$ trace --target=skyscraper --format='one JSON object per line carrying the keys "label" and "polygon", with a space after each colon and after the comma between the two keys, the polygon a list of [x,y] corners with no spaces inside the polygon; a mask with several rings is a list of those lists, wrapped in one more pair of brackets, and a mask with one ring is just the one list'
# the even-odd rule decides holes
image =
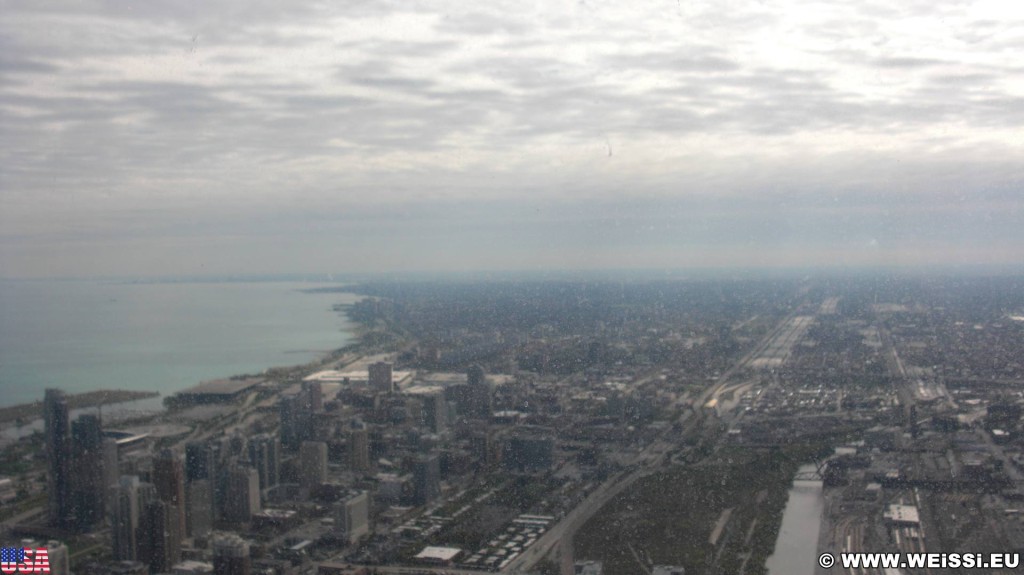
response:
{"label": "skyscraper", "polygon": [[435,452],[418,457],[414,462],[413,471],[414,504],[419,505],[425,505],[440,497],[440,470],[439,457]]}
{"label": "skyscraper", "polygon": [[152,573],[161,573],[168,572],[174,564],[180,561],[181,555],[181,533],[178,527],[179,515],[175,507],[159,499],[152,500],[144,507],[139,530],[140,559],[149,564]]}
{"label": "skyscraper", "polygon": [[282,446],[290,450],[296,450],[302,442],[312,438],[313,428],[313,414],[304,407],[303,393],[294,395],[282,397],[279,404],[280,422],[280,438]]}
{"label": "skyscraper", "polygon": [[71,424],[72,465],[73,471],[71,476],[72,504],[76,528],[88,530],[102,521],[105,514],[105,496],[107,489],[105,480],[102,432],[99,417],[93,414],[84,414]]}
{"label": "skyscraper", "polygon": [[305,381],[301,383],[302,408],[311,414],[323,411],[323,394],[321,381]]}
{"label": "skyscraper", "polygon": [[71,527],[73,522],[73,509],[71,475],[72,454],[71,449],[69,411],[66,397],[63,391],[58,389],[46,389],[44,399],[44,419],[47,463],[48,503],[48,520],[50,525],[56,527]]}
{"label": "skyscraper", "polygon": [[213,483],[208,479],[199,479],[186,484],[186,495],[187,501],[186,520],[187,534],[193,537],[203,537],[212,529],[214,515],[213,494]]}
{"label": "skyscraper", "polygon": [[270,435],[261,435],[252,438],[249,443],[249,459],[252,465],[257,471],[259,475],[260,489],[264,490],[279,484],[281,452],[281,443],[278,437]]}
{"label": "skyscraper", "polygon": [[186,532],[185,473],[183,460],[177,453],[170,449],[163,449],[153,461],[153,482],[160,500],[173,507],[177,532],[182,535]]}
{"label": "skyscraper", "polygon": [[105,438],[102,443],[103,459],[103,470],[104,474],[103,487],[105,493],[109,492],[110,488],[116,486],[120,476],[120,454],[116,439],[112,438]]}
{"label": "skyscraper", "polygon": [[224,506],[224,519],[233,522],[247,522],[251,520],[253,514],[257,513],[261,510],[260,489],[258,472],[251,467],[235,466],[228,470]]}
{"label": "skyscraper", "polygon": [[353,544],[369,532],[369,497],[367,491],[355,491],[350,493],[339,502],[338,512],[335,523],[341,533],[349,544]]}
{"label": "skyscraper", "polygon": [[299,473],[300,477],[300,482],[303,487],[313,488],[318,486],[325,482],[327,478],[327,447],[324,442],[306,441],[301,445],[299,460],[300,469]]}
{"label": "skyscraper", "polygon": [[186,445],[185,452],[185,462],[186,480],[189,482],[202,479],[212,479],[216,475],[215,471],[218,453],[215,445],[211,442],[191,442]]}
{"label": "skyscraper", "polygon": [[492,390],[490,384],[486,379],[485,373],[482,367],[474,364],[467,372],[467,384],[465,392],[465,405],[461,411],[468,417],[484,419],[490,418],[492,411]]}
{"label": "skyscraper", "polygon": [[[205,526],[216,517],[220,517],[220,511],[223,506],[225,484],[221,458],[222,449],[219,443],[211,441],[187,443],[185,453],[185,476],[187,485],[202,481],[206,482],[205,488],[199,487],[199,502],[189,502],[186,514],[186,527],[189,523],[188,514],[195,513],[199,526]],[[210,507],[208,513],[201,508],[202,503],[208,503]],[[193,532],[190,528],[189,533]]]}
{"label": "skyscraper", "polygon": [[139,556],[139,547],[138,534],[141,519],[148,503],[156,499],[155,488],[150,484],[140,482],[138,476],[122,476],[117,486],[110,488],[112,537],[112,555],[115,560],[124,561],[135,561]]}
{"label": "skyscraper", "polygon": [[423,425],[433,433],[439,433],[446,427],[447,411],[447,407],[442,392],[437,392],[422,396],[422,409]]}
{"label": "skyscraper", "polygon": [[365,423],[355,419],[350,426],[348,441],[349,453],[349,464],[354,471],[361,472],[367,472],[370,470],[369,447],[369,435],[367,427]]}
{"label": "skyscraper", "polygon": [[368,383],[371,390],[386,393],[390,393],[394,391],[393,382],[393,364],[385,362],[376,362],[369,365],[368,370]]}

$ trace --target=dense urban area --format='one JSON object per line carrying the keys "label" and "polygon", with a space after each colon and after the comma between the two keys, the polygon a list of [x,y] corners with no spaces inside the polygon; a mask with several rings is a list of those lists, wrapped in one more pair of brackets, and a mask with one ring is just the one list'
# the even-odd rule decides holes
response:
{"label": "dense urban area", "polygon": [[[52,387],[20,415],[19,424],[42,418],[38,432],[5,442],[0,463],[0,518],[4,545],[47,549],[51,572],[81,575],[320,575],[516,573],[600,575],[765,574],[781,552],[794,485],[811,485],[821,511],[799,543],[810,555],[803,573],[825,573],[813,562],[819,552],[869,551],[1024,552],[1024,441],[1021,420],[1024,397],[1024,279],[1004,277],[810,277],[683,281],[586,281],[396,282],[322,288],[365,296],[357,303],[336,308],[360,325],[358,342],[312,364],[205,382],[165,397],[165,412],[112,419]],[[903,573],[954,573],[954,569],[907,569]],[[799,575],[782,565],[772,575]]]}

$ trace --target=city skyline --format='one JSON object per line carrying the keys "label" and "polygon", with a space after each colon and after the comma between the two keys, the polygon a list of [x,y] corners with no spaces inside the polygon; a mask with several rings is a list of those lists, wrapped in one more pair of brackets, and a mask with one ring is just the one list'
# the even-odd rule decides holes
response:
{"label": "city skyline", "polygon": [[163,410],[71,417],[83,396],[48,387],[36,412],[44,419],[43,433],[7,441],[0,504],[18,511],[0,524],[9,540],[30,536],[53,557],[54,573],[143,575],[162,572],[226,575],[312,573],[344,575],[442,573],[616,574],[649,572],[814,574],[820,555],[878,557],[880,553],[962,553],[1017,567],[1024,530],[1018,520],[1024,427],[1019,344],[1023,330],[1021,277],[926,278],[891,277],[625,282],[376,282],[350,288],[365,297],[346,310],[363,328],[359,342],[310,362],[166,391]]}
{"label": "city skyline", "polygon": [[526,6],[496,2],[467,9],[444,1],[405,6],[366,2],[334,7],[214,2],[197,9],[166,3],[51,6],[25,2],[5,3],[0,76],[0,269],[12,278],[515,269],[931,266],[941,264],[1021,265],[1024,253],[1020,197],[1024,87],[1016,57],[1024,37],[1022,8],[991,2],[822,5],[800,1],[735,4],[668,2],[639,6],[586,1]]}

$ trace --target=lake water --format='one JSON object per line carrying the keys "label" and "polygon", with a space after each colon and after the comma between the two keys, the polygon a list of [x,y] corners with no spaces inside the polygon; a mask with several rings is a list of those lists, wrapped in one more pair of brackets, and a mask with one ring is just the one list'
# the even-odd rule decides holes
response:
{"label": "lake water", "polygon": [[258,373],[268,367],[303,364],[351,342],[353,326],[344,316],[331,309],[334,304],[356,302],[361,296],[339,293],[306,293],[300,290],[327,286],[322,283],[271,282],[195,283],[122,283],[87,281],[0,281],[0,406],[19,404],[42,399],[46,387],[59,387],[72,394],[101,388],[158,391],[164,396],[202,381],[246,373]]}
{"label": "lake water", "polygon": [[[779,533],[773,553],[765,563],[770,575],[814,575],[816,569],[818,556],[817,547],[824,505],[822,481],[796,480],[790,490]],[[805,465],[800,468],[799,473],[810,473],[816,470],[816,465]]]}

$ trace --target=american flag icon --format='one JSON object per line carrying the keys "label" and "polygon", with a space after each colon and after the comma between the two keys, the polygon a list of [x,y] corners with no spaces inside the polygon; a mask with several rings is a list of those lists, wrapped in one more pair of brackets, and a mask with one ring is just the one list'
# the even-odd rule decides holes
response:
{"label": "american flag icon", "polygon": [[48,558],[48,550],[44,548],[32,549],[2,547],[0,551],[0,571],[5,575],[16,573],[51,573]]}
{"label": "american flag icon", "polygon": [[14,564],[23,563],[25,559],[25,549],[23,548],[4,547],[0,549],[0,563],[8,564],[9,563]]}

